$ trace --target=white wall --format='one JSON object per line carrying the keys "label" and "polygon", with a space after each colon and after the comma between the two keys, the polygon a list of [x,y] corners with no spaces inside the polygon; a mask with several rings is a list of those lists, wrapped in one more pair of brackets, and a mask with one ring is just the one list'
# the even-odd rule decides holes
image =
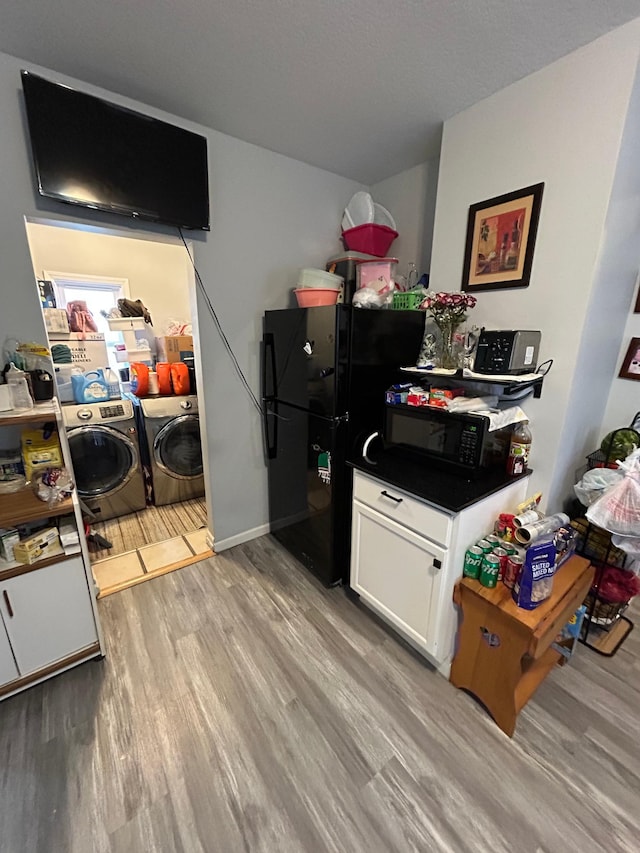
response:
{"label": "white wall", "polygon": [[[630,314],[640,260],[640,74],[637,73],[631,97],[593,285],[567,406],[567,412],[559,446],[573,446],[578,468],[584,464],[586,455],[598,447],[609,430],[630,424],[634,415],[640,408],[640,383],[616,378],[635,327],[635,336],[640,336],[640,315]],[[576,471],[567,466],[557,465],[552,485],[557,493],[573,495]]]}
{"label": "white wall", "polygon": [[[47,216],[153,234],[176,237],[174,229],[133,222],[98,212],[67,207],[37,196],[27,140],[19,72],[25,68],[205,135],[208,140],[212,233],[189,233],[195,244],[195,260],[225,330],[256,394],[259,390],[259,345],[263,310],[286,306],[300,266],[321,265],[340,249],[338,238],[343,207],[361,185],[126,99],[0,53],[0,184],[3,193],[0,208],[0,285],[1,289],[0,340],[9,335],[44,341],[44,330],[33,278],[24,219]],[[205,404],[206,439],[211,465],[211,495],[217,547],[233,537],[241,538],[267,522],[266,470],[263,459],[260,418],[239,385],[227,355],[209,319],[204,301],[198,298],[202,366],[206,377],[200,390]]]}
{"label": "white wall", "polygon": [[632,298],[627,306],[627,314],[620,346],[617,355],[614,377],[611,386],[604,417],[596,440],[598,445],[605,435],[612,430],[630,425],[634,416],[640,409],[640,382],[617,377],[632,337],[640,338],[640,313],[633,313],[637,294],[637,286]]}
{"label": "white wall", "polygon": [[[431,286],[439,290],[460,289],[468,212],[470,204],[542,181],[545,187],[531,280],[529,288],[480,293],[472,319],[493,328],[541,329],[542,337],[541,360],[554,357],[554,367],[545,382],[541,400],[528,399],[524,408],[530,416],[534,438],[531,463],[534,470],[532,489],[544,491],[549,509],[556,509],[565,496],[554,473],[574,468],[581,449],[570,434],[562,436],[599,253],[640,46],[640,21],[634,21],[462,112],[444,124],[431,265]],[[596,398],[590,414],[595,424],[600,422],[605,401]],[[580,392],[590,395],[589,385]]]}
{"label": "white wall", "polygon": [[153,334],[157,336],[164,334],[167,323],[172,319],[191,323],[188,258],[182,245],[120,236],[84,230],[57,227],[36,223],[28,223],[29,242],[35,274],[40,279],[45,269],[51,271],[128,279],[131,299],[141,299],[151,313],[153,324]]}
{"label": "white wall", "polygon": [[375,201],[387,208],[395,219],[399,236],[393,244],[390,253],[399,259],[399,273],[405,275],[408,262],[415,262],[420,275],[430,269],[432,242],[439,160],[432,159],[372,186],[370,192]]}

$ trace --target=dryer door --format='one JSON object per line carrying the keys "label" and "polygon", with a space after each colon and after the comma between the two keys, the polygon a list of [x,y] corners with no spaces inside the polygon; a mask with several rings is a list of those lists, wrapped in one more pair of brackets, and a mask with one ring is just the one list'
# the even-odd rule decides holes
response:
{"label": "dryer door", "polygon": [[77,491],[80,497],[104,497],[117,491],[128,483],[138,466],[138,454],[135,445],[126,435],[110,427],[98,425],[87,425],[69,430],[68,439],[72,458]]}
{"label": "dryer door", "polygon": [[172,419],[161,428],[155,438],[153,445],[154,462],[163,472],[177,479],[192,479],[203,475],[203,464],[198,415],[183,415]]}

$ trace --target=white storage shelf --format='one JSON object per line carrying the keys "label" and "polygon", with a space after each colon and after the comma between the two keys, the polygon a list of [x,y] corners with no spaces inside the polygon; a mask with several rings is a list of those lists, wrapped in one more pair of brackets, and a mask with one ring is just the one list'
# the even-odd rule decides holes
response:
{"label": "white storage shelf", "polygon": [[[78,541],[66,549],[58,548],[52,553],[31,565],[0,561],[0,700],[89,659],[100,656],[102,643],[95,598],[95,583],[90,570],[89,557],[82,531],[82,517],[76,495],[51,507],[37,498],[31,489],[25,488],[15,493],[0,495],[0,527],[11,527],[27,521],[36,521],[59,516],[71,516],[74,522],[65,521],[75,529]],[[0,426],[22,426],[56,420],[64,464],[71,467],[69,446],[58,406],[55,402],[20,414],[2,414]]]}
{"label": "white storage shelf", "polygon": [[128,318],[108,318],[107,322],[111,331],[120,331],[141,330],[145,328],[145,321],[143,317],[130,317]]}
{"label": "white storage shelf", "polygon": [[124,350],[115,350],[116,360],[119,363],[142,362],[152,362],[152,354],[150,349],[126,349]]}

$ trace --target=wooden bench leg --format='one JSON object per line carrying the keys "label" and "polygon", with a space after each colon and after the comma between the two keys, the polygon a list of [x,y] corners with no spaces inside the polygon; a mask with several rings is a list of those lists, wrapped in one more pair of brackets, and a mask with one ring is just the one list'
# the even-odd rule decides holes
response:
{"label": "wooden bench leg", "polygon": [[458,649],[452,664],[450,679],[454,686],[468,690],[485,706],[499,727],[509,736],[513,736],[518,710],[516,703],[516,690],[522,676],[522,660],[528,648],[529,638],[527,632],[520,630],[492,604],[475,596],[466,594],[462,587],[460,599],[462,610],[462,623],[458,637]]}

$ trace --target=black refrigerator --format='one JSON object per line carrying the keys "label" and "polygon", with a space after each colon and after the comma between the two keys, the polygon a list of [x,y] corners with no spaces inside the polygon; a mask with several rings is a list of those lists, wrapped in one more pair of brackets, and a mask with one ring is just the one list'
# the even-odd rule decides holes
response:
{"label": "black refrigerator", "polygon": [[271,533],[327,586],[348,581],[351,519],[351,473],[345,462],[361,453],[363,439],[382,425],[385,389],[398,379],[398,367],[416,363],[424,328],[424,312],[363,309],[341,304],[333,306],[266,311],[262,347],[262,379],[265,447],[268,470],[269,517]]}

